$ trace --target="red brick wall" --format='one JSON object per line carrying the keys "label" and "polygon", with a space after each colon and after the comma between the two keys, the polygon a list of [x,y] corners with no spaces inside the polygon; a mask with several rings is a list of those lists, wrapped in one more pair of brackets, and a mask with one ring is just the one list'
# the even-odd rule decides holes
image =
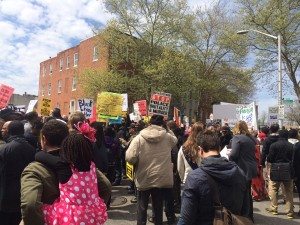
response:
{"label": "red brick wall", "polygon": [[[75,105],[77,105],[77,99],[85,97],[77,79],[77,85],[76,90],[72,90],[72,84],[74,75],[80,75],[85,69],[90,68],[98,68],[107,69],[108,61],[108,52],[106,46],[98,46],[99,56],[97,61],[93,61],[93,51],[98,42],[98,37],[96,36],[83,41],[79,45],[63,51],[57,54],[57,56],[40,63],[39,89],[38,98],[39,102],[38,111],[39,113],[40,111],[41,98],[51,98],[51,109],[58,106],[61,110],[63,115],[68,115],[69,111],[70,101],[75,99]],[[78,63],[77,67],[74,67],[74,53],[78,53]],[[58,93],[58,81],[61,80],[61,93]],[[51,95],[48,95],[48,84],[51,83]],[[69,55],[70,65],[68,69],[66,68],[67,64],[67,58]],[[60,72],[60,59],[63,59],[63,67]],[[51,63],[53,70],[52,76],[49,73],[49,69]],[[44,85],[45,91],[44,97],[42,95],[42,88]],[[46,72],[43,77],[43,68],[45,65]]]}

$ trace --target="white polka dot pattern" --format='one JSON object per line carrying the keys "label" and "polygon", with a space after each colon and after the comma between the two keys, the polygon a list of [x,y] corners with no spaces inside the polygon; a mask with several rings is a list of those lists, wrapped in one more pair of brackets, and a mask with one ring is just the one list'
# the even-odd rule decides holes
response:
{"label": "white polka dot pattern", "polygon": [[44,217],[46,224],[73,225],[94,225],[96,224],[103,225],[108,218],[106,210],[106,206],[103,201],[98,195],[98,191],[96,173],[95,165],[93,162],[91,165],[90,171],[84,172],[79,172],[73,169],[72,170],[73,174],[67,183],[63,184],[59,184],[60,192],[60,197],[51,205],[43,204],[43,211]]}

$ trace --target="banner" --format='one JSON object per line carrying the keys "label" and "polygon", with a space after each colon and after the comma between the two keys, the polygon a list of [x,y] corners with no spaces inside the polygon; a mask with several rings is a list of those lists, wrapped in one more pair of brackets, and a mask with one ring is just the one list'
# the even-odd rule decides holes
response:
{"label": "banner", "polygon": [[248,126],[249,129],[253,129],[257,130],[257,112],[256,107],[254,102],[250,104],[240,107],[237,108],[237,116],[238,120],[242,120],[246,122]]}
{"label": "banner", "polygon": [[78,106],[77,108],[85,115],[86,119],[90,119],[92,117],[93,111],[93,106],[94,102],[93,99],[78,99],[77,104],[78,102],[77,106]]}
{"label": "banner", "polygon": [[178,126],[182,125],[181,124],[180,117],[180,110],[178,108],[174,107],[174,115],[173,119],[177,125]]}
{"label": "banner", "polygon": [[7,106],[10,99],[14,91],[14,88],[11,87],[3,84],[0,84],[0,109],[5,108]]}
{"label": "banner", "polygon": [[44,116],[48,116],[50,115],[51,103],[51,99],[49,99],[43,98],[41,104],[41,115]]}
{"label": "banner", "polygon": [[126,92],[125,94],[121,94],[123,98],[122,109],[123,112],[127,112],[128,108],[128,95]]}
{"label": "banner", "polygon": [[101,118],[110,118],[117,119],[118,116],[122,116],[122,109],[123,101],[123,97],[121,94],[109,92],[102,92],[98,94],[97,99],[97,111],[98,119]]}
{"label": "banner", "polygon": [[39,100],[30,100],[29,105],[28,103],[28,107],[26,113],[32,112],[35,108],[38,101]]}
{"label": "banner", "polygon": [[141,100],[134,102],[138,104],[138,109],[141,116],[146,116],[147,114],[147,101],[145,100]]}
{"label": "banner", "polygon": [[111,117],[108,121],[109,125],[118,124],[122,124],[123,120],[122,121],[122,117],[117,117],[117,119],[111,119]]}
{"label": "banner", "polygon": [[151,94],[151,97],[149,105],[149,115],[155,115],[153,114],[165,116],[164,117],[167,119],[170,105],[171,99],[171,94],[167,93],[159,92],[155,92]]}

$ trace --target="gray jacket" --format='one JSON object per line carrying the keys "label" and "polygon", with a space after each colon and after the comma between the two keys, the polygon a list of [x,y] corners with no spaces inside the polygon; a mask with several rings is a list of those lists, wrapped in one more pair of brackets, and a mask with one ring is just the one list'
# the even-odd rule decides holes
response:
{"label": "gray jacket", "polygon": [[247,135],[235,135],[232,139],[232,148],[231,152],[229,156],[229,160],[236,162],[236,163],[244,172],[248,181],[257,176],[257,163],[255,157],[255,152],[256,142],[254,138],[246,136]]}

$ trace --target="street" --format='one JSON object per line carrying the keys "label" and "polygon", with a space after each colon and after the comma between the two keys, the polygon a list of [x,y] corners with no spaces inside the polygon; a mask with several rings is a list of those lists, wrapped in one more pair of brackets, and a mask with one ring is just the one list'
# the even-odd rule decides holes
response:
{"label": "street", "polygon": [[[136,204],[132,204],[130,201],[133,197],[132,195],[128,195],[127,192],[128,180],[123,180],[121,186],[113,187],[113,197],[111,207],[108,212],[109,218],[106,224],[109,225],[136,225]],[[291,220],[287,219],[287,218],[284,212],[284,205],[280,204],[278,209],[279,215],[275,216],[266,212],[265,208],[269,206],[269,201],[263,201],[259,202],[254,202],[254,212],[255,224],[260,225],[300,225],[300,218],[295,215],[295,219]],[[295,212],[299,212],[299,201],[297,196],[294,196],[295,206]],[[151,206],[149,203],[148,216],[151,212]],[[164,217],[165,224],[167,224],[167,219]],[[282,203],[282,200],[278,201]],[[148,222],[147,224],[153,224]],[[179,214],[176,215],[178,218]]]}

